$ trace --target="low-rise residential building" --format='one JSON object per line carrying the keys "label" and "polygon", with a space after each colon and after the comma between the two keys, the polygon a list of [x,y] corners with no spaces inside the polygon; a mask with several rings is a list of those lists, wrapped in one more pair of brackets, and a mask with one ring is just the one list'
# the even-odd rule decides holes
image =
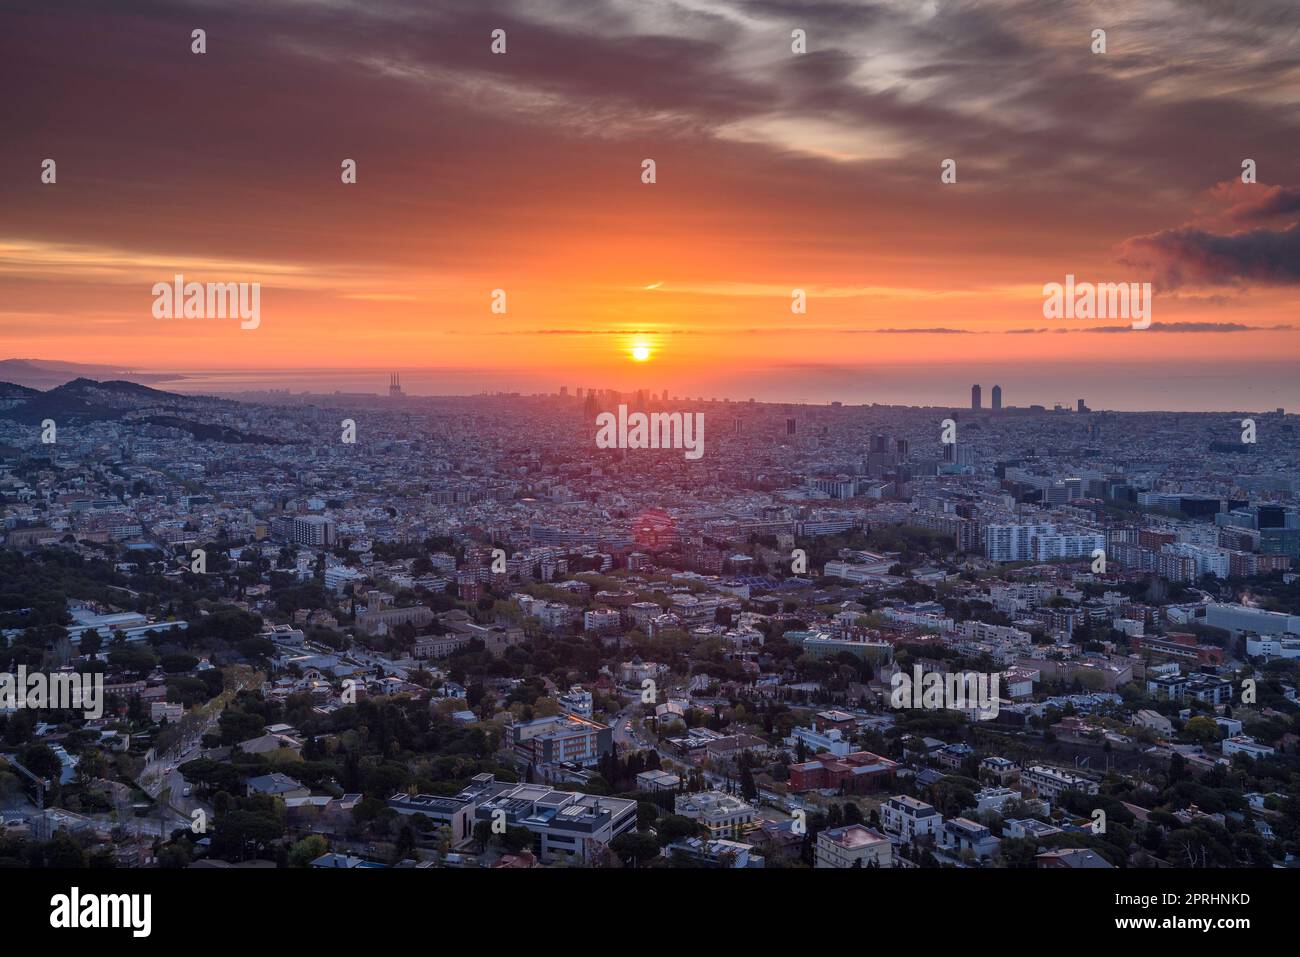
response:
{"label": "low-rise residential building", "polygon": [[869,867],[886,868],[892,865],[892,845],[886,836],[860,823],[822,830],[818,833],[815,849],[815,868],[864,868]]}
{"label": "low-rise residential building", "polygon": [[990,787],[982,789],[975,794],[977,811],[982,814],[986,812],[994,812],[1001,813],[1005,805],[1011,801],[1020,801],[1021,793],[1014,789],[1002,787]]}
{"label": "low-rise residential building", "polygon": [[666,856],[683,859],[692,866],[704,868],[739,869],[763,866],[763,858],[755,854],[753,845],[725,839],[705,839],[694,837],[673,842],[663,849]]}
{"label": "low-rise residential building", "polygon": [[696,821],[706,827],[712,836],[727,834],[739,835],[757,825],[757,814],[754,807],[741,799],[718,791],[706,791],[694,793],[676,795],[674,802],[675,813]]}
{"label": "low-rise residential building", "polygon": [[579,686],[572,686],[567,693],[560,694],[557,699],[561,710],[565,713],[588,719],[592,718],[594,711],[593,694]]}
{"label": "low-rise residential building", "polygon": [[969,855],[978,861],[987,861],[996,856],[1001,842],[988,827],[966,818],[955,818],[945,822],[939,833],[939,846],[948,852],[961,856]]}
{"label": "low-rise residential building", "polygon": [[1017,781],[1019,777],[1019,767],[1011,760],[997,756],[985,757],[980,763],[979,773],[982,780],[1001,786],[1007,786]]}
{"label": "low-rise residential building", "polygon": [[1022,839],[1039,841],[1053,835],[1063,833],[1062,829],[1053,825],[1031,818],[1018,819],[1009,818],[1003,821],[1003,837],[1011,839]]}
{"label": "low-rise residential building", "polygon": [[277,772],[252,778],[247,781],[247,796],[266,795],[284,798],[300,798],[310,796],[310,789],[284,774]]}
{"label": "low-rise residential building", "polygon": [[934,836],[942,825],[943,819],[935,807],[927,803],[906,795],[898,795],[890,798],[880,806],[879,810],[882,828],[887,834],[898,838],[903,843],[909,843],[919,837]]}
{"label": "low-rise residential building", "polygon": [[1038,868],[1055,869],[1109,869],[1114,866],[1094,851],[1082,848],[1063,848],[1044,852],[1037,855],[1035,861]]}
{"label": "low-rise residential building", "polygon": [[1020,784],[1024,796],[1039,798],[1055,802],[1066,790],[1077,790],[1089,795],[1096,795],[1099,789],[1096,783],[1080,775],[1049,766],[1035,765],[1022,770]]}
{"label": "low-rise residential building", "polygon": [[1166,737],[1173,734],[1173,723],[1166,717],[1150,709],[1143,709],[1136,712],[1133,716],[1133,724],[1155,732]]}
{"label": "low-rise residential building", "polygon": [[1255,739],[1247,735],[1238,735],[1224,739],[1222,743],[1222,751],[1225,756],[1230,756],[1242,753],[1253,760],[1263,757],[1273,756],[1275,749],[1269,746],[1258,743]]}
{"label": "low-rise residential building", "polygon": [[650,792],[669,792],[678,790],[681,785],[681,780],[679,776],[660,770],[639,772],[636,777],[638,790]]}

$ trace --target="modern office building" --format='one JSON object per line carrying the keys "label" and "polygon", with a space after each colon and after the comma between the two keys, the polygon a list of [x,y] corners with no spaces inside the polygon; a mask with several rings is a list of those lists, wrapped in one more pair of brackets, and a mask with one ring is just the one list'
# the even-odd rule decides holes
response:
{"label": "modern office building", "polygon": [[453,796],[394,794],[386,804],[400,815],[423,815],[436,825],[449,828],[453,847],[472,838],[474,825],[479,822],[529,829],[534,835],[534,852],[544,864],[568,860],[588,861],[596,849],[636,826],[637,803],[633,800],[562,791],[544,785],[497,782],[493,775],[484,773],[475,776],[464,790]]}
{"label": "modern office building", "polygon": [[525,784],[512,786],[475,805],[474,822],[501,822],[507,827],[524,827],[534,834],[534,852],[543,863],[549,864],[569,860],[588,862],[596,851],[620,834],[636,829],[638,804],[635,800],[562,791],[544,785]]}

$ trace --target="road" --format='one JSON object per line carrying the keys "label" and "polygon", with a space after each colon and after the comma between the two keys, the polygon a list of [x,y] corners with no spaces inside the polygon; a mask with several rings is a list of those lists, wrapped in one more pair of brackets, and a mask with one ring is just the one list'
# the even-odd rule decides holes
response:
{"label": "road", "polygon": [[[181,826],[189,827],[193,821],[192,812],[200,808],[211,822],[214,810],[193,796],[187,797],[183,793],[188,784],[179,770],[179,766],[202,755],[202,739],[217,723],[224,707],[207,716],[201,725],[188,729],[179,744],[162,755],[156,755],[146,765],[137,779],[137,784],[156,801],[165,789],[171,789],[167,799],[169,810],[177,823],[173,827]],[[235,690],[236,694],[243,688],[242,682]]]}
{"label": "road", "polygon": [[634,726],[632,731],[626,731],[627,726],[638,713],[639,694],[633,693],[633,700],[615,715],[611,722],[613,739],[616,753],[621,750],[626,751],[649,750],[657,747],[653,741]]}

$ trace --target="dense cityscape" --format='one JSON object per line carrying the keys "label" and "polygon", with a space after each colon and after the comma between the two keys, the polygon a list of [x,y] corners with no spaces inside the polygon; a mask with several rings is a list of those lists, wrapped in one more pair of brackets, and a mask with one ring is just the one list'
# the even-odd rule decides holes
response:
{"label": "dense cityscape", "polygon": [[[0,865],[116,868],[1285,868],[1300,865],[1300,478],[1294,416],[1281,409],[1238,413],[1106,413],[1100,396],[1049,409],[984,382],[943,409],[866,404],[781,405],[565,385],[546,395],[407,396],[397,373],[376,393],[181,395],[130,382],[79,378],[45,389],[0,383],[0,642],[11,693],[0,697]],[[662,430],[663,442],[597,442],[601,419],[622,407]],[[32,676],[103,683],[99,707],[31,695]],[[671,430],[699,414],[702,455],[684,455]]]}

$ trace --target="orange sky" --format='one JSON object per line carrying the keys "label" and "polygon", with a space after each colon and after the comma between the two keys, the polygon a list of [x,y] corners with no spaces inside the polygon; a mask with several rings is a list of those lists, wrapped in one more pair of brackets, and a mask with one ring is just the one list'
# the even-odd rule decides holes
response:
{"label": "orange sky", "polygon": [[[1295,66],[1270,56],[1277,31],[1193,12],[1157,30],[1136,4],[1106,6],[1111,48],[1103,57],[1089,52],[1087,21],[1014,3],[817,5],[794,12],[727,2],[687,4],[673,14],[611,0],[583,18],[561,3],[359,4],[229,5],[166,14],[52,14],[36,2],[10,19],[26,50],[12,130],[0,154],[0,355],[171,369],[333,367],[548,368],[567,381],[597,385],[706,382],[713,369],[760,370],[795,364],[1126,362],[1230,362],[1248,377],[1251,363],[1299,358],[1300,245]],[[1094,282],[1153,281],[1155,327],[1146,331],[1089,332],[1126,321],[1043,319],[1042,287],[1069,274]],[[150,288],[180,272],[189,280],[262,283],[261,325],[249,331],[230,320],[155,320]],[[189,31],[200,20],[208,26],[208,54],[190,54]],[[508,29],[508,54],[493,57],[486,38],[495,25]],[[809,53],[789,52],[791,25],[809,30]],[[651,362],[635,369],[627,353],[638,341],[651,347]],[[1260,182],[1240,184],[1241,157],[1256,159]],[[358,160],[358,184],[339,182],[342,158]],[[940,183],[939,163],[956,157],[958,183]],[[807,315],[790,313],[791,289],[808,292]],[[57,159],[57,184],[40,183],[40,161]],[[657,183],[640,182],[642,158],[656,159]],[[490,313],[495,288],[507,291],[507,315]]]}

